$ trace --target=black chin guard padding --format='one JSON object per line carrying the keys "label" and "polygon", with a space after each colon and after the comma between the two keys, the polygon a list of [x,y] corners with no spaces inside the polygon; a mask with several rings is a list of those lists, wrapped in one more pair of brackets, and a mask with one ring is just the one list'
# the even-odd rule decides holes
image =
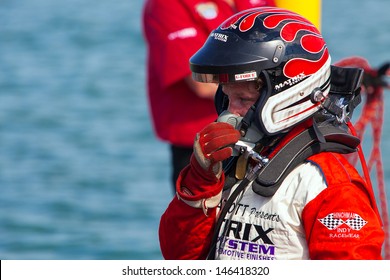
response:
{"label": "black chin guard padding", "polygon": [[214,103],[217,114],[219,115],[225,110],[227,110],[229,102],[227,95],[222,91],[222,85],[219,85],[216,92],[214,99]]}

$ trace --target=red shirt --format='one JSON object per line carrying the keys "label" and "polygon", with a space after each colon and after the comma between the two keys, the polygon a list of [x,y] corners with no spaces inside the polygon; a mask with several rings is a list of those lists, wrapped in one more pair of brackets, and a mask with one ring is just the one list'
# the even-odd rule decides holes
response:
{"label": "red shirt", "polygon": [[184,78],[192,73],[189,68],[189,59],[204,43],[211,31],[218,27],[222,22],[237,11],[260,6],[275,6],[274,0],[237,0],[236,11],[223,0],[204,1],[206,0],[147,0],[144,9],[143,19],[144,33],[148,48],[147,77],[149,106],[151,113],[155,132],[161,140],[180,146],[192,147],[196,133],[209,123],[215,121],[217,116],[213,100],[198,97],[185,83]]}

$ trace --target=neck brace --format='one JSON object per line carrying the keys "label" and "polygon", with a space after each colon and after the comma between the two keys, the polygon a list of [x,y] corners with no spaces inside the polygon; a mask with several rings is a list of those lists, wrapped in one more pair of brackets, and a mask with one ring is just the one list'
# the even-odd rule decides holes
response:
{"label": "neck brace", "polygon": [[[297,166],[302,163],[311,156],[323,152],[333,152],[343,154],[355,152],[360,140],[339,127],[329,123],[318,125],[314,122],[313,125],[305,128],[296,128],[291,131],[278,142],[272,152],[267,156],[269,161],[260,171],[257,177],[253,182],[252,187],[253,191],[257,194],[265,197],[269,197],[273,196],[287,175]],[[224,189],[232,187],[238,180],[234,178],[235,168],[232,168],[227,172]]]}

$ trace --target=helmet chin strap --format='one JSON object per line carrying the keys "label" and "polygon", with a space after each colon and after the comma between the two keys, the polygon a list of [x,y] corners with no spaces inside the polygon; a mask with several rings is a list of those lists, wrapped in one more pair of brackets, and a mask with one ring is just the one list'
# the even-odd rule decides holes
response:
{"label": "helmet chin strap", "polygon": [[254,118],[255,110],[256,112],[256,107],[255,105],[257,102],[253,105],[252,105],[243,118],[240,125],[239,130],[241,134],[241,137],[245,137],[250,126]]}

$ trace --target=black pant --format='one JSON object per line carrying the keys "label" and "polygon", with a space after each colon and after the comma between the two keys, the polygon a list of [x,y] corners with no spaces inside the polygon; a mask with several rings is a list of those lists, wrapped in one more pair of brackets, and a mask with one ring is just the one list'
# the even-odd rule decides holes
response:
{"label": "black pant", "polygon": [[183,168],[189,164],[191,155],[192,155],[193,149],[193,148],[174,146],[176,145],[171,145],[171,158],[173,171],[172,172],[172,183],[174,193],[176,193],[176,181],[178,177],[180,172]]}

